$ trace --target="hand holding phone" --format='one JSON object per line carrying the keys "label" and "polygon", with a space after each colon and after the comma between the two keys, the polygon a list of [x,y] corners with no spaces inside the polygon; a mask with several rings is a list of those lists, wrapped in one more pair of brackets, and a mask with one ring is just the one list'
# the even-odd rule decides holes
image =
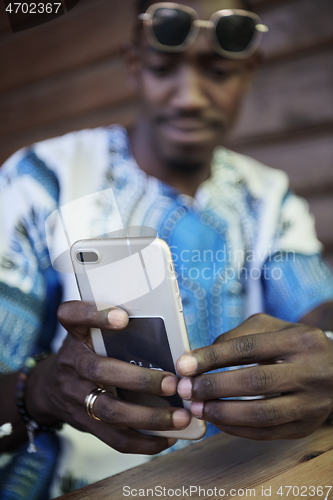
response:
{"label": "hand holding phone", "polygon": [[[71,256],[82,299],[95,303],[98,310],[102,310],[111,304],[115,304],[128,312],[130,320],[127,327],[119,332],[92,329],[92,338],[95,351],[99,354],[154,372],[170,372],[176,374],[175,364],[178,358],[189,351],[189,346],[181,301],[170,250],[165,242],[156,238],[130,238],[123,238],[87,240],[76,242],[71,249]],[[190,401],[184,401],[177,395],[167,397],[148,394],[144,391],[118,385],[116,390],[119,397],[126,402],[148,407],[167,408],[190,408]],[[199,439],[205,433],[205,426],[203,422],[192,417],[189,426],[182,430],[139,430],[143,433],[185,439]]]}
{"label": "hand holding phone", "polygon": [[[175,393],[178,381],[177,377],[172,373],[150,370],[117,360],[97,355],[91,348],[90,328],[106,331],[120,331],[119,314],[116,322],[113,318],[113,312],[120,313],[119,309],[113,308],[97,312],[95,303],[80,301],[72,301],[61,304],[58,311],[59,321],[69,333],[58,353],[42,363],[38,363],[38,369],[34,370],[34,389],[29,396],[29,404],[33,414],[39,421],[48,422],[50,418],[65,421],[79,430],[91,433],[113,448],[124,453],[155,454],[174,444],[175,440],[159,437],[145,436],[135,431],[138,426],[150,430],[157,429],[162,430],[179,429],[184,427],[189,423],[190,415],[183,410],[168,407],[160,408],[153,408],[123,401],[109,392],[102,394],[97,400],[93,409],[100,421],[94,420],[87,414],[84,403],[86,396],[94,389],[111,383],[124,389],[129,389],[159,396]],[[127,323],[127,315],[123,312],[125,319],[122,326]],[[36,397],[40,403],[35,404]]]}

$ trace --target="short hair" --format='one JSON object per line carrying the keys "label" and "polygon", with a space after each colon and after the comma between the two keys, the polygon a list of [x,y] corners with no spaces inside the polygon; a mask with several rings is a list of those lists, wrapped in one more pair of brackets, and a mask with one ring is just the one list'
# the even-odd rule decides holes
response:
{"label": "short hair", "polygon": [[[156,3],[155,1],[149,0],[137,0],[136,4],[138,15],[145,12],[152,3]],[[253,12],[253,8],[249,0],[240,0],[241,2],[244,6],[245,10]]]}

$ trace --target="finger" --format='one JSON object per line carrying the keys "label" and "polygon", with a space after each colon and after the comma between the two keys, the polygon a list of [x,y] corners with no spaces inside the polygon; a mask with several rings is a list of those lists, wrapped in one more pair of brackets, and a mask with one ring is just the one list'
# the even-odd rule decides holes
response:
{"label": "finger", "polygon": [[194,350],[189,353],[182,356],[177,362],[177,369],[180,374],[184,376],[196,375],[220,368],[243,365],[262,362],[282,360],[286,357],[290,358],[291,354],[299,352],[299,337],[296,333],[301,332],[302,325],[292,326],[291,328],[281,331],[274,331],[270,333],[260,333],[247,335],[238,337],[211,345],[206,347]]}
{"label": "finger", "polygon": [[[94,413],[98,418],[107,423],[120,427],[132,427],[150,430],[159,430],[182,429],[186,427],[190,423],[191,415],[188,411],[181,408],[172,408],[165,405],[162,399],[160,407],[151,407],[127,402],[120,399],[109,392],[99,394],[94,403],[93,408]],[[59,378],[62,388],[59,403],[76,421],[75,426],[85,430],[88,415],[86,412],[85,403],[87,395],[95,388],[89,381],[83,380],[77,385],[62,383],[68,376],[66,368]],[[79,409],[73,412],[73,408]]]}
{"label": "finger", "polygon": [[263,313],[259,313],[251,316],[239,326],[225,333],[218,337],[215,342],[222,342],[236,338],[241,336],[253,334],[258,333],[264,333],[284,330],[289,328],[295,324],[287,322]]}
{"label": "finger", "polygon": [[229,426],[258,427],[272,427],[294,422],[309,422],[317,426],[327,418],[328,412],[327,407],[320,397],[313,397],[310,402],[306,397],[300,397],[294,394],[251,401],[223,401],[219,400],[204,402],[192,403],[191,408],[192,414],[198,418],[203,419],[219,426]]}
{"label": "finger", "polygon": [[187,410],[179,408],[163,407],[151,407],[134,404],[123,401],[108,393],[104,393],[98,397],[94,405],[94,414],[104,422],[119,427],[125,427],[159,431],[168,430],[177,430],[186,428],[189,424],[191,419],[191,414]]}
{"label": "finger", "polygon": [[224,401],[218,400],[196,403],[192,403],[191,407],[191,411],[193,415],[219,426],[267,427],[272,426],[276,426],[300,420],[302,415],[297,396],[292,395],[248,401],[234,401],[226,400]]}
{"label": "finger", "polygon": [[126,312],[120,308],[112,307],[99,311],[94,302],[74,301],[70,301],[61,304],[58,309],[58,319],[65,329],[80,338],[86,338],[89,334],[89,328],[112,329],[117,329],[124,328],[128,323],[129,318]]}
{"label": "finger", "polygon": [[122,453],[134,453],[139,454],[154,455],[159,453],[173,445],[178,441],[173,438],[166,438],[151,436],[145,436],[131,429],[125,428],[116,428],[102,422],[92,421],[91,424],[91,431],[94,435],[113,448]]}
{"label": "finger", "polygon": [[88,380],[98,386],[113,386],[141,393],[168,396],[175,394],[177,390],[178,378],[175,374],[158,370],[154,370],[138,366],[115,359],[102,356],[95,354],[84,344],[76,339],[68,337],[66,348],[62,350],[61,353],[59,372],[65,375],[64,371],[65,367],[75,371],[83,380]]}
{"label": "finger", "polygon": [[306,388],[307,381],[310,381],[311,374],[299,373],[299,369],[289,364],[268,364],[217,373],[210,373],[191,378],[185,378],[181,379],[178,385],[178,392],[182,399],[202,401],[220,398],[225,398],[247,396],[272,395],[272,394],[299,391]]}

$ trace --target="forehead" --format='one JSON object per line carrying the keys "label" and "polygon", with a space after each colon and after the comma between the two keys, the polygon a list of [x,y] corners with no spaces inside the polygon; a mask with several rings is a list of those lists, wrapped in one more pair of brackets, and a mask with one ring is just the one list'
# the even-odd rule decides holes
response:
{"label": "forehead", "polygon": [[[200,19],[209,19],[213,13],[219,10],[226,9],[244,9],[244,3],[240,0],[181,0],[175,2],[179,4],[188,6],[193,8],[198,14]],[[158,3],[156,2],[151,2],[151,4]]]}

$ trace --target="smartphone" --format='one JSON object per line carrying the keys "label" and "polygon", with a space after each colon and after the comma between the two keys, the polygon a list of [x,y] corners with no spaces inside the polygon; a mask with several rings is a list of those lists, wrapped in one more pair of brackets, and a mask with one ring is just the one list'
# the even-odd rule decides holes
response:
{"label": "smartphone", "polygon": [[[122,307],[130,316],[128,327],[118,331],[92,329],[91,333],[93,345],[96,353],[154,370],[168,371],[178,375],[175,366],[177,359],[190,350],[180,294],[173,264],[171,252],[166,242],[156,237],[119,237],[76,241],[71,248],[71,257],[81,298],[86,301],[94,301],[98,310],[102,310],[112,306]],[[182,400],[178,395],[163,397],[144,394],[118,388],[112,388],[120,398],[133,403],[150,406],[169,406],[189,409],[191,402]],[[205,422],[192,417],[189,426],[183,430],[163,431],[138,430],[145,434],[194,440],[199,439],[205,434]]]}

